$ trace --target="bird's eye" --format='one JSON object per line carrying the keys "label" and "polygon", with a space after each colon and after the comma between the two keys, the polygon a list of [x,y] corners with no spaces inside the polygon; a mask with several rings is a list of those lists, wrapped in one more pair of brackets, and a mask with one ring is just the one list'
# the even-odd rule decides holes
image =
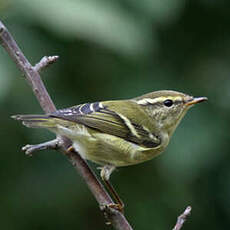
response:
{"label": "bird's eye", "polygon": [[164,101],[164,105],[168,107],[171,107],[173,105],[173,101],[169,99],[168,99]]}

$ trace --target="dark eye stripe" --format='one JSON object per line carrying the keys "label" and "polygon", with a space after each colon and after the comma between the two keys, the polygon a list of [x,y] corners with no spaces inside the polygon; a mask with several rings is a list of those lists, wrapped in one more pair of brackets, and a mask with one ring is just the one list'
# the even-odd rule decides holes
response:
{"label": "dark eye stripe", "polygon": [[[146,104],[139,104],[142,106],[162,106],[162,103],[163,105],[166,100],[172,100],[170,99],[165,99],[164,101],[160,101],[153,103],[146,102]],[[181,100],[174,100],[173,103],[175,105],[179,105],[177,104],[185,103]]]}
{"label": "dark eye stripe", "polygon": [[174,103],[175,105],[182,104],[184,102],[181,100],[175,100]]}
{"label": "dark eye stripe", "polygon": [[[173,101],[173,104],[176,105],[184,103],[182,100],[177,100]],[[165,104],[166,99],[164,102]],[[170,99],[169,98],[169,100],[170,100]],[[169,107],[170,107],[170,106],[169,105]]]}

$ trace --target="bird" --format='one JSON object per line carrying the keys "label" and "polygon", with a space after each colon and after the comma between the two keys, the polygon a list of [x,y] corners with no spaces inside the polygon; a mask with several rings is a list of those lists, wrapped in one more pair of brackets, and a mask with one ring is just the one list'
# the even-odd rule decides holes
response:
{"label": "bird", "polygon": [[82,104],[71,107],[58,110],[52,113],[41,115],[14,115],[13,118],[22,122],[26,126],[32,128],[45,128],[58,135],[64,136],[68,138],[72,141],[72,148],[81,155],[81,157],[101,165],[101,176],[103,180],[108,181],[112,172],[116,167],[120,167],[138,164],[152,159],[157,156],[165,150],[176,128],[184,116],[191,107],[196,104],[207,100],[207,97],[194,97],[187,94],[171,90],[159,90],[134,98],[122,100],[115,100],[87,103]]}

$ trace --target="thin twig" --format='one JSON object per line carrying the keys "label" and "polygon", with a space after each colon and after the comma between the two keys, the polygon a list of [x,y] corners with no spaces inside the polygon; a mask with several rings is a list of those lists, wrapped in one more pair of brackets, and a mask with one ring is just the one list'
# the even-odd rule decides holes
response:
{"label": "thin twig", "polygon": [[182,227],[187,218],[191,213],[192,208],[190,207],[192,206],[188,206],[182,214],[177,218],[177,222],[173,229],[174,230],[180,230]]}
{"label": "thin twig", "polygon": [[46,56],[42,58],[39,62],[40,63],[37,63],[34,67],[35,71],[40,72],[42,72],[40,71],[47,67],[51,64],[52,64],[57,61],[57,59],[60,57],[58,56]]}
{"label": "thin twig", "polygon": [[[53,112],[56,110],[55,106],[48,93],[42,81],[38,72],[40,70],[46,66],[51,63],[48,59],[41,59],[40,64],[36,65],[33,67],[26,58],[22,52],[9,32],[0,20],[0,43],[5,49],[22,72],[26,79],[30,85],[37,99],[45,113]],[[113,203],[112,199],[105,190],[103,186],[97,179],[95,175],[84,160],[80,156],[78,153],[68,152],[67,149],[71,143],[71,141],[64,137],[57,137],[60,138],[63,144],[61,150],[63,154],[65,154],[72,163],[74,167],[78,171],[85,181],[94,196],[102,209],[105,213],[108,220],[113,226],[116,230],[132,230],[132,228],[128,222],[125,218],[123,214],[118,211],[108,208],[107,205]]]}

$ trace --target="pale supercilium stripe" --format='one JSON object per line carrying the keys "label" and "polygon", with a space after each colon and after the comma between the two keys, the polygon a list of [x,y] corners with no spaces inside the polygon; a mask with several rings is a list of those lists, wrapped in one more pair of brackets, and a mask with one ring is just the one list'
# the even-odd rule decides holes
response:
{"label": "pale supercilium stripe", "polygon": [[151,98],[144,98],[136,101],[137,104],[142,105],[155,104],[161,102],[162,102],[167,99],[176,100],[174,101],[179,100],[181,100],[181,97],[173,97],[167,96],[169,97],[161,96],[163,97]]}

